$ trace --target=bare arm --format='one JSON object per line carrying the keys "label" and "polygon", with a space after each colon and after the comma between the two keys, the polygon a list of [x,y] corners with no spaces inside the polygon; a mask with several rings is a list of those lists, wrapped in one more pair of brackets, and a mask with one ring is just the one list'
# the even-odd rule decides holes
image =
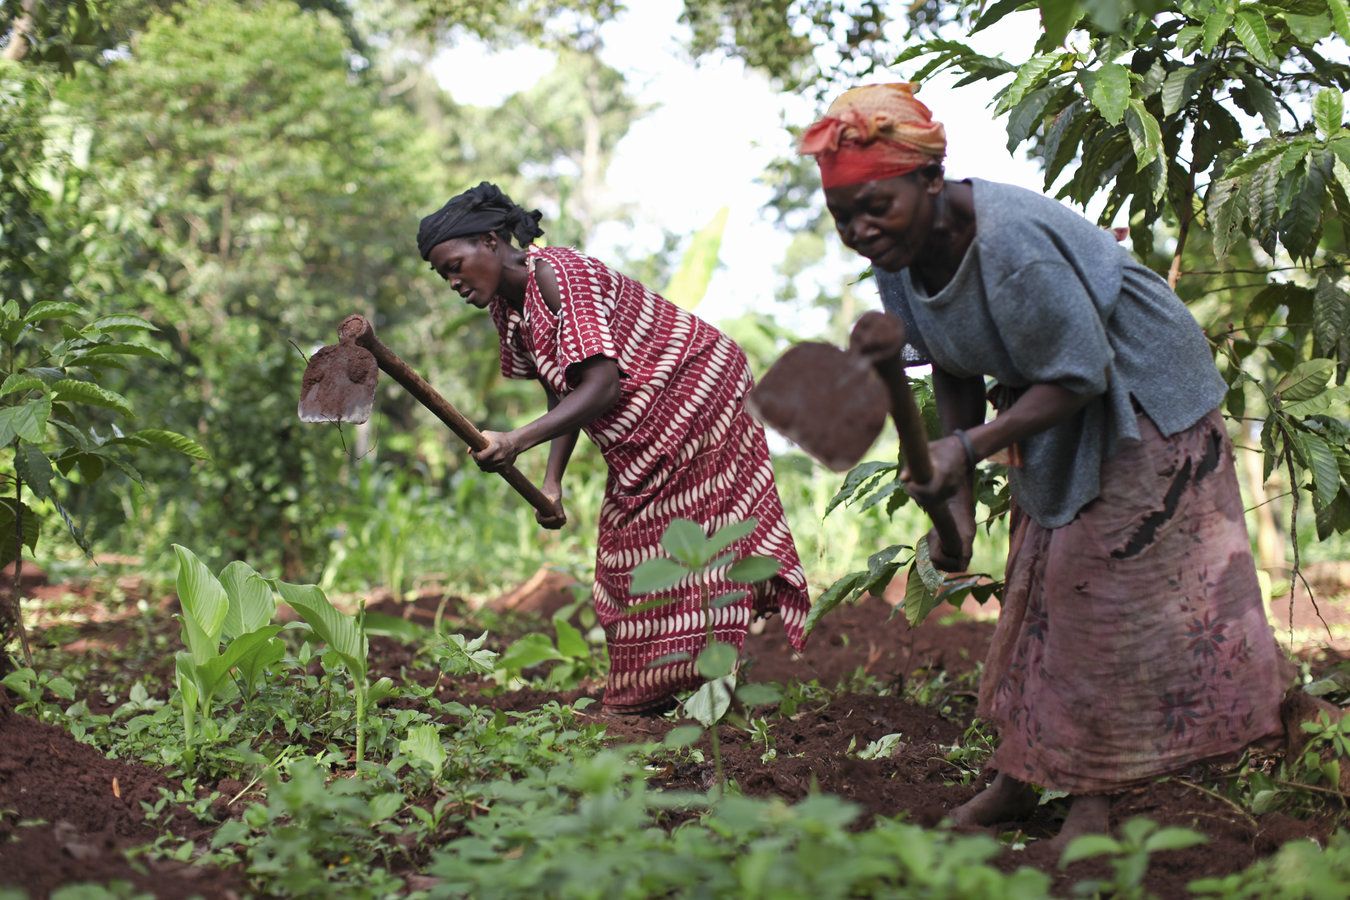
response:
{"label": "bare arm", "polygon": [[[1036,384],[1025,390],[1015,403],[992,421],[983,424],[983,411],[974,416],[973,382],[944,397],[943,380],[937,377],[935,368],[934,388],[945,429],[964,428],[972,444],[977,461],[1017,442],[1066,420],[1077,413],[1093,398],[1052,383]],[[948,436],[930,444],[930,452],[933,458],[934,476],[928,484],[920,485],[908,482],[905,487],[921,502],[935,502],[952,496],[969,483],[966,451],[957,437]]]}
{"label": "bare arm", "polygon": [[[542,491],[547,494],[561,496],[562,479],[579,437],[580,429],[575,429],[552,440]],[[548,406],[551,411],[558,406],[560,399],[546,384],[544,388],[548,398]]]}

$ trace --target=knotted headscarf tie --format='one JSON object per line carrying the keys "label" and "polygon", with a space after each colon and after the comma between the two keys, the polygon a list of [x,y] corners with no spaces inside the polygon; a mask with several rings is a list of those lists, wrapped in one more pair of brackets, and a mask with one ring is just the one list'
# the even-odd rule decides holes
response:
{"label": "knotted headscarf tie", "polygon": [[799,145],[800,153],[815,156],[820,169],[823,188],[828,188],[896,177],[941,161],[946,149],[945,131],[941,123],[933,121],[931,111],[914,97],[914,84],[893,83],[858,87],[848,90],[833,102],[824,117],[805,132]]}
{"label": "knotted headscarf tie", "polygon": [[504,231],[516,238],[522,248],[544,233],[538,224],[543,214],[537,210],[529,211],[517,205],[495,185],[485,181],[477,186],[452,198],[441,209],[421,219],[417,239],[418,248],[424,260],[428,259],[432,248],[448,240],[492,232]]}

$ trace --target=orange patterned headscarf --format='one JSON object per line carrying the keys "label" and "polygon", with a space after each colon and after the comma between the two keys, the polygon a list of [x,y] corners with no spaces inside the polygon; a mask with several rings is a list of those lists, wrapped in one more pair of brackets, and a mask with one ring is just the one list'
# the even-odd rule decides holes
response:
{"label": "orange patterned headscarf", "polygon": [[800,143],[801,153],[815,156],[820,168],[823,187],[828,188],[896,177],[942,160],[946,149],[945,131],[941,123],[933,121],[931,111],[913,96],[915,87],[912,83],[892,83],[858,87],[848,90],[832,103],[825,116],[806,131]]}

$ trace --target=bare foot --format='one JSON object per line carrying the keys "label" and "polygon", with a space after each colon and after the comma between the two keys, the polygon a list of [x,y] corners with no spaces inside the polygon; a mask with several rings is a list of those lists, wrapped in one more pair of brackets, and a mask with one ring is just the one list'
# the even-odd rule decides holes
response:
{"label": "bare foot", "polygon": [[988,787],[970,800],[951,811],[950,817],[956,829],[984,827],[1000,822],[1026,818],[1037,806],[1037,796],[1030,785],[999,773]]}
{"label": "bare foot", "polygon": [[1048,845],[1057,857],[1061,855],[1069,843],[1081,835],[1109,833],[1110,797],[1098,795],[1077,795],[1071,798],[1070,808],[1059,833]]}

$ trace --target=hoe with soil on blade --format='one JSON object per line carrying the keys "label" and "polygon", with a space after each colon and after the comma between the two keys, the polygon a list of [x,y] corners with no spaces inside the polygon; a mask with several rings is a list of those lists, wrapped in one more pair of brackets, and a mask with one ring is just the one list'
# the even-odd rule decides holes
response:
{"label": "hoe with soil on blade", "polygon": [[[367,421],[372,412],[378,369],[383,369],[433,413],[474,451],[487,447],[487,440],[479,430],[406,363],[379,341],[370,322],[360,315],[350,315],[339,326],[339,344],[321,347],[310,359],[303,376],[301,395],[297,410],[300,420],[309,423],[345,422],[359,424]],[[548,515],[559,515],[559,507],[511,465],[500,471],[500,475],[538,511]]]}
{"label": "hoe with soil on blade", "polygon": [[[856,465],[876,439],[890,411],[914,482],[926,483],[933,475],[925,427],[906,378],[901,354],[907,340],[902,320],[884,313],[871,311],[859,319],[852,332],[848,351],[823,342],[805,342],[792,347],[773,365],[747,397],[746,406],[759,421],[784,435],[833,471],[846,471]],[[945,503],[926,510],[934,521],[945,554],[960,559],[961,542],[954,519]]]}

